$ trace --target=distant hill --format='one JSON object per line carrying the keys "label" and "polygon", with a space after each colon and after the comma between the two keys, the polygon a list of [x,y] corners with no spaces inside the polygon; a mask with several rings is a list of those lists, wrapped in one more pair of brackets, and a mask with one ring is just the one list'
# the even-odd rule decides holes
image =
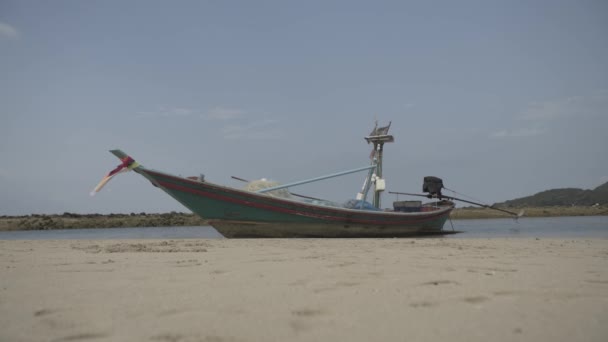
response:
{"label": "distant hill", "polygon": [[496,203],[495,206],[512,207],[535,207],[558,206],[569,206],[573,205],[582,206],[590,206],[597,203],[601,204],[608,204],[608,181],[593,190],[586,190],[575,188],[552,189],[541,192],[531,196],[510,200],[500,203]]}

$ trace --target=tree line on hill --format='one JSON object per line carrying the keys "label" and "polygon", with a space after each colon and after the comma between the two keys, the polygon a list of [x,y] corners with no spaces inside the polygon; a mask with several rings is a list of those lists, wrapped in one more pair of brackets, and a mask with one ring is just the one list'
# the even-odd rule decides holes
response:
{"label": "tree line on hill", "polygon": [[539,207],[562,206],[592,206],[597,204],[602,205],[608,204],[608,181],[592,190],[573,188],[552,189],[540,192],[530,196],[515,199],[495,204],[495,206],[504,207]]}

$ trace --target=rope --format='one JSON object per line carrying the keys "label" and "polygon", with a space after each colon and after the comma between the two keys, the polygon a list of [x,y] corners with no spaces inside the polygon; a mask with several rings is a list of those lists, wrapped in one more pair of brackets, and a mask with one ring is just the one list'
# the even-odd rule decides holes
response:
{"label": "rope", "polygon": [[451,192],[459,195],[470,199],[475,201],[477,202],[484,203],[486,202],[479,199],[467,195],[450,189],[444,186],[443,188]]}

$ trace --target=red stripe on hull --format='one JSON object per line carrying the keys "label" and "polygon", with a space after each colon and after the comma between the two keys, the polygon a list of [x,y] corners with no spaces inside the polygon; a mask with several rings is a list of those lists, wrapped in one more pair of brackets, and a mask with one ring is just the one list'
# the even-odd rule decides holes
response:
{"label": "red stripe on hull", "polygon": [[[208,183],[202,183],[146,170],[145,172],[154,178],[160,186],[168,189],[185,192],[220,201],[282,213],[302,216],[338,222],[356,223],[388,226],[420,223],[437,219],[448,215],[451,210],[447,210],[419,217],[413,215],[407,217],[407,220],[395,220],[395,215],[407,215],[394,213],[386,215],[381,212],[375,213],[352,212],[347,209],[333,209],[325,207],[314,206],[300,202],[296,203],[271,197],[235,190],[215,186]],[[170,178],[180,182],[199,187],[205,187],[224,192],[240,196],[250,197],[253,201],[249,201],[235,198],[211,192],[195,189],[189,187],[178,185],[164,181],[160,181],[157,177]],[[285,208],[271,204],[259,203],[260,200],[274,202],[278,204],[291,206],[296,205],[306,209],[318,212],[325,212],[328,214],[323,214]],[[356,216],[380,216],[374,219],[339,217],[331,214],[348,214]]]}

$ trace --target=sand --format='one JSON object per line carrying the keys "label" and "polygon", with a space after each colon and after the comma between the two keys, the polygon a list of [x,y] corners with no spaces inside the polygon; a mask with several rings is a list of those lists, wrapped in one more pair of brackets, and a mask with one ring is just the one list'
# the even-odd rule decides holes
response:
{"label": "sand", "polygon": [[212,240],[0,241],[0,341],[383,341],[608,341],[608,239],[434,239],[292,240]]}

